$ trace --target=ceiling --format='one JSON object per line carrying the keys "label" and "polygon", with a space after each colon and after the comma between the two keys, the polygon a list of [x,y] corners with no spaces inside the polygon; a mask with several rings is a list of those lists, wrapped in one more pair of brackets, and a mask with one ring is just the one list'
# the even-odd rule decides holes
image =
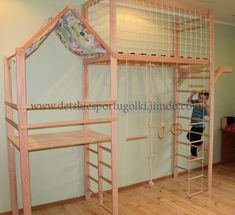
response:
{"label": "ceiling", "polygon": [[[175,0],[179,2],[189,3],[198,6],[208,8],[210,8],[214,10],[214,13],[216,22],[218,22],[226,24],[235,26],[235,4],[235,0]],[[232,16],[233,14],[234,16]]]}

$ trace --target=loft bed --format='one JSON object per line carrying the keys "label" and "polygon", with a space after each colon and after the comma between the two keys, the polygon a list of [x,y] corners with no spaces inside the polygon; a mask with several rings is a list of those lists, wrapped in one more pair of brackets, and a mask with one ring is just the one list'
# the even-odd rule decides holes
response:
{"label": "loft bed", "polygon": [[[191,143],[183,139],[189,130],[191,115],[185,115],[180,111],[175,111],[172,130],[174,137],[174,161],[173,166],[174,177],[178,176],[180,171],[185,171],[189,173],[188,180],[188,197],[198,194],[206,190],[210,192],[212,185],[213,147],[214,101],[214,92],[215,84],[223,73],[229,73],[233,68],[220,66],[215,67],[214,62],[214,22],[213,11],[208,9],[180,3],[176,1],[162,0],[88,0],[83,5],[83,16],[87,19],[89,23],[107,44],[111,44],[112,54],[116,57],[116,61],[117,66],[138,66],[149,71],[160,67],[163,75],[165,68],[172,68],[175,74],[174,95],[174,102],[178,105],[190,105],[181,101],[181,95],[186,95],[193,92],[198,92],[207,91],[210,95],[209,103],[210,117],[203,122],[209,126],[203,137],[207,143],[203,151],[207,152],[207,161],[204,155],[197,159],[191,159],[189,155],[185,155],[185,146],[189,148]],[[199,190],[191,189],[192,181],[199,179],[203,181],[204,174],[196,175],[191,175],[191,163],[196,162],[200,162],[201,168],[208,167],[208,174],[206,188],[202,185]],[[150,146],[149,163],[150,186],[153,184],[152,175],[153,166],[151,161],[154,160],[153,141],[151,136],[139,135],[127,137],[126,140],[131,141],[147,139]],[[84,60],[88,64],[99,65],[111,63],[109,54],[104,54],[101,56],[90,57]],[[149,133],[153,133],[152,124],[152,113],[150,113],[147,121]],[[165,127],[162,122],[158,132],[160,138],[162,139]],[[181,158],[185,159],[188,163],[187,167],[182,166]],[[147,96],[148,102],[152,102],[153,95],[151,93]],[[180,127],[179,124],[187,125],[187,128]],[[146,84],[153,85],[151,81]]]}
{"label": "loft bed", "polygon": [[[105,54],[109,54],[111,59],[113,54],[109,47],[99,36],[81,15],[69,4],[65,9],[55,16],[47,20],[26,42],[21,45],[11,54],[4,59],[6,120],[7,128],[8,150],[10,173],[11,203],[12,214],[19,214],[17,199],[15,156],[15,148],[18,149],[20,155],[23,213],[27,215],[32,215],[31,206],[30,171],[29,164],[29,152],[59,148],[78,146],[84,146],[85,156],[85,180],[86,200],[97,194],[100,201],[99,205],[112,214],[117,214],[118,203],[117,202],[118,193],[117,186],[117,142],[116,134],[117,127],[116,122],[117,114],[115,109],[111,108],[110,117],[106,118],[94,118],[90,119],[89,112],[86,107],[93,107],[105,105],[113,106],[117,100],[116,94],[112,93],[110,100],[106,101],[89,101],[88,90],[89,92],[88,66],[85,62],[86,58]],[[76,120],[48,122],[39,122],[29,123],[27,117],[28,111],[39,111],[53,108],[56,109],[62,104],[53,103],[39,106],[27,103],[26,86],[26,70],[25,63],[28,58],[35,53],[52,32],[55,32],[59,39],[68,50],[83,59],[83,102],[77,103],[63,103],[63,107],[71,106],[77,108],[83,108],[83,119]],[[83,126],[80,130],[65,131],[52,133],[30,134],[30,130],[38,130],[50,128],[67,127],[73,126]],[[101,124],[110,124],[111,134],[107,135],[91,130],[88,125]],[[13,65],[16,65],[17,88],[17,103],[13,103],[13,94],[12,90],[13,82],[12,77]],[[114,66],[110,68],[110,74],[111,84],[110,91],[116,92],[116,74]],[[112,203],[104,206],[103,199],[109,198]],[[96,169],[98,175],[94,176],[91,172],[92,168]],[[16,120],[13,113],[15,111],[18,115],[18,120]],[[109,156],[111,158],[107,160],[107,152]],[[106,189],[112,190],[111,194]],[[109,172],[109,178],[105,172]],[[42,106],[47,108],[41,109]]]}
{"label": "loft bed", "polygon": [[[29,152],[34,151],[80,145],[84,145],[85,151],[85,190],[86,200],[97,193],[92,191],[90,183],[93,182],[97,184],[98,188],[99,205],[114,215],[118,214],[117,160],[117,110],[112,109],[110,118],[89,119],[89,111],[83,110],[83,119],[79,120],[28,124],[27,119],[27,111],[36,111],[27,102],[25,72],[25,60],[36,51],[52,32],[56,33],[63,45],[74,54],[82,57],[83,63],[83,78],[84,102],[76,106],[86,107],[92,105],[113,105],[117,103],[117,77],[118,65],[158,67],[172,67],[175,72],[175,102],[180,104],[179,97],[180,91],[179,87],[189,79],[194,79],[188,74],[195,73],[200,73],[196,79],[208,80],[207,89],[210,93],[210,108],[211,116],[208,121],[209,127],[209,137],[208,190],[211,190],[213,155],[213,124],[215,71],[214,64],[214,56],[213,15],[211,11],[182,4],[175,3],[165,0],[154,1],[150,0],[130,0],[126,1],[120,0],[88,0],[83,6],[83,17],[70,5],[58,14],[45,22],[26,42],[21,45],[11,54],[4,59],[5,71],[5,98],[9,164],[10,171],[11,205],[13,214],[19,214],[17,203],[16,172],[14,151],[15,147],[20,151],[23,207],[24,214],[31,215],[31,201],[29,167]],[[110,65],[111,79],[111,101],[89,101],[88,89],[89,85],[88,75],[89,71],[88,64],[101,65],[105,64]],[[58,127],[76,126],[78,125],[84,126],[82,130],[69,132],[29,135],[28,130]],[[90,130],[89,124],[111,123],[111,135],[109,136]],[[17,74],[17,104],[13,103],[12,90],[11,65],[16,62]],[[175,135],[174,144],[175,148],[174,157],[174,176],[178,175],[179,166],[178,156],[184,157],[178,152],[180,142],[179,135]],[[145,34],[149,37],[141,36],[137,23],[130,15],[134,16],[140,10],[139,17],[152,25],[142,23],[141,29],[152,31]],[[102,150],[111,154],[111,162],[107,163],[102,160]],[[216,80],[224,71],[228,72],[232,69],[225,67],[218,67],[216,71]],[[112,177],[108,179],[102,175],[103,166],[110,169]],[[189,118],[180,115],[176,110],[174,121],[178,122]],[[90,168],[97,168],[99,177],[95,178],[90,175]],[[103,183],[109,184],[112,191],[111,195],[103,190]],[[91,154],[97,155],[97,164],[91,163],[90,158]],[[112,199],[111,205],[103,205],[108,194]],[[18,124],[13,120],[13,110],[18,112]],[[97,144],[97,150],[90,148],[90,144]],[[193,49],[192,40],[197,41]],[[199,75],[207,72],[207,77]],[[102,144],[107,144],[111,141],[111,147]],[[194,162],[186,156],[185,157],[189,162]],[[159,29],[155,28],[158,24],[160,19]],[[55,108],[60,104],[53,104]],[[15,130],[19,135],[15,137]],[[151,153],[150,159],[154,158]],[[187,89],[188,93],[192,89]]]}

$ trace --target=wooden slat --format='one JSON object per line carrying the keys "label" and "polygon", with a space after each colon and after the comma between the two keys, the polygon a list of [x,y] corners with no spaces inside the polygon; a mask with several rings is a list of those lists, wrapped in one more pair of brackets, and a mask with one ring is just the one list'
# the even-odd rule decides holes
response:
{"label": "wooden slat", "polygon": [[11,102],[5,101],[5,105],[7,105],[7,106],[12,108],[16,110],[18,110],[18,108],[17,104]]}
{"label": "wooden slat", "polygon": [[[202,120],[199,118],[193,118],[185,116],[178,116],[179,119],[183,119],[192,120]],[[208,123],[210,121],[206,119],[207,120],[203,120],[203,121]]]}
{"label": "wooden slat", "polygon": [[[89,130],[82,130],[80,131],[74,131],[55,133],[33,135],[28,135],[28,143],[29,143],[28,147],[30,151],[34,151],[38,150],[49,149],[67,147],[71,147],[73,146],[89,144],[101,142],[108,142],[112,139],[109,136],[101,134],[100,133]],[[17,136],[12,136],[11,139],[17,146],[19,141],[19,140]]]}
{"label": "wooden slat", "polygon": [[110,153],[112,152],[112,150],[108,148],[101,146],[100,147],[101,149]]}
{"label": "wooden slat", "polygon": [[28,110],[43,110],[64,109],[64,108],[69,109],[71,106],[71,109],[76,108],[83,108],[85,107],[90,108],[99,106],[112,105],[116,104],[118,102],[116,101],[98,101],[94,102],[81,102],[71,103],[73,102],[65,103],[56,103],[38,104],[29,104],[25,105],[25,108]]}
{"label": "wooden slat", "polygon": [[112,181],[103,176],[101,176],[101,179],[108,183],[108,184],[112,185]]}
{"label": "wooden slat", "polygon": [[191,92],[200,93],[204,91],[200,90],[195,90],[185,89],[181,89],[179,90],[178,91],[178,92],[187,93],[193,93]]}
{"label": "wooden slat", "polygon": [[194,68],[196,69],[190,68],[179,68],[179,72],[182,73],[209,73],[209,71],[207,70],[202,69],[198,69]]}
{"label": "wooden slat", "polygon": [[202,132],[204,133],[196,132],[184,129],[176,129],[182,131],[183,132],[187,132],[188,134],[188,132],[196,134],[200,134],[201,135],[209,137],[207,136],[209,136],[208,133]]}
{"label": "wooden slat", "polygon": [[200,175],[188,178],[189,182],[190,181],[200,178],[204,176],[203,174]]}
{"label": "wooden slat", "polygon": [[143,136],[135,136],[127,137],[126,140],[127,141],[139,140],[143,139],[147,139],[147,136],[145,135]]}
{"label": "wooden slat", "polygon": [[98,184],[98,180],[97,180],[91,176],[88,176],[88,178]]}
{"label": "wooden slat", "polygon": [[184,58],[176,57],[158,56],[152,56],[136,54],[117,54],[117,59],[119,60],[136,61],[153,62],[160,62],[176,64],[178,63],[181,64],[207,64],[210,62],[206,59],[202,59]]}
{"label": "wooden slat", "polygon": [[97,169],[98,169],[98,166],[90,162],[87,162],[87,164]]}
{"label": "wooden slat", "polygon": [[6,122],[7,122],[15,128],[15,129],[19,130],[18,124],[12,120],[6,117],[5,120],[6,118]]}
{"label": "wooden slat", "polygon": [[202,80],[204,79],[208,79],[211,77],[207,76],[206,77],[202,76],[189,76],[183,77],[179,76],[178,79],[190,79],[188,80],[193,79],[198,79]]}
{"label": "wooden slat", "polygon": [[106,197],[111,200],[112,196],[108,193],[104,191],[102,191],[102,194]]}
{"label": "wooden slat", "polygon": [[189,161],[191,162],[200,161],[198,160],[203,160],[205,158],[201,157],[196,157],[194,158],[190,158]]}
{"label": "wooden slat", "polygon": [[112,166],[111,165],[106,163],[102,161],[100,161],[100,164],[105,166],[109,168],[110,169],[112,169]]}
{"label": "wooden slat", "polygon": [[86,64],[93,64],[102,63],[109,64],[110,62],[110,55],[106,54],[106,55],[99,56],[87,58],[85,60]]}
{"label": "wooden slat", "polygon": [[200,191],[193,193],[188,194],[188,197],[192,197],[198,195],[203,192],[201,189]]}
{"label": "wooden slat", "polygon": [[30,130],[35,129],[37,129],[53,128],[58,127],[75,126],[80,125],[98,124],[105,123],[110,123],[114,120],[110,118],[102,118],[104,119],[99,119],[81,120],[63,121],[56,122],[38,123],[30,124],[26,127]]}
{"label": "wooden slat", "polygon": [[87,150],[95,154],[98,154],[98,152],[90,148],[87,149]]}
{"label": "wooden slat", "polygon": [[107,211],[112,214],[113,210],[112,212],[112,209],[111,209],[105,205],[104,204],[100,206],[105,209]]}

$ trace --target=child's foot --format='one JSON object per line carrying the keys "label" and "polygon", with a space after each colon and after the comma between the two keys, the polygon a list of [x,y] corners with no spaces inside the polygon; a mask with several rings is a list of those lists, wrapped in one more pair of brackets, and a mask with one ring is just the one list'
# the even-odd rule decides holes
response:
{"label": "child's foot", "polygon": [[195,155],[191,155],[190,157],[189,155],[189,160],[192,160],[198,157]]}

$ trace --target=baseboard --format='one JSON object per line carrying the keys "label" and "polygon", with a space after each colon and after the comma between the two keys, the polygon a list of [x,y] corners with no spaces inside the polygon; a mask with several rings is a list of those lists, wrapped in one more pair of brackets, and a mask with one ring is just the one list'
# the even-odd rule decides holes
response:
{"label": "baseboard", "polygon": [[[66,204],[80,201],[85,199],[85,196],[79,196],[81,197],[72,198],[68,199],[45,204],[34,206],[32,207],[32,211],[35,211],[40,210],[46,208],[62,205]],[[119,188],[118,191],[122,191],[127,190],[134,188],[139,187],[148,183],[148,181],[144,181],[144,182],[137,183],[135,184],[129,185],[122,187]],[[160,178],[153,179],[153,183],[154,181],[155,183],[161,181],[166,180],[173,177],[173,174],[171,174],[167,176],[158,177]],[[6,212],[0,213],[0,215],[12,215],[11,212],[12,211],[10,211]],[[220,162],[216,162],[218,163],[214,163],[213,166],[214,167],[222,163]],[[187,171],[184,171],[179,174],[180,175],[188,174],[187,173]],[[192,169],[194,170],[198,170],[202,168],[200,167],[196,168]],[[20,210],[21,214],[23,211],[21,208]],[[112,192],[110,191],[112,190],[108,191],[106,192]]]}

